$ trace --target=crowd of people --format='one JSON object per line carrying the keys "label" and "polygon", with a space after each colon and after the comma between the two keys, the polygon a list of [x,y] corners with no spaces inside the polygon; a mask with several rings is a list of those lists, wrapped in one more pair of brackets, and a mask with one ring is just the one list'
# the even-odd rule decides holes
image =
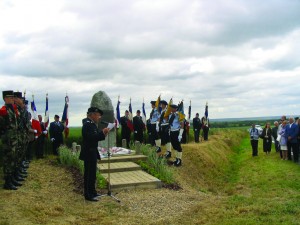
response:
{"label": "crowd of people", "polygon": [[[27,169],[31,160],[32,160],[34,156],[38,159],[44,157],[45,140],[48,136],[48,128],[42,120],[42,116],[39,114],[35,124],[38,126],[33,126],[31,118],[31,114],[28,110],[28,102],[22,94],[21,92],[15,92],[11,90],[7,90],[2,92],[4,103],[0,110],[0,132],[2,145],[3,157],[4,188],[10,190],[17,190],[19,186],[22,186],[22,183],[28,175]],[[57,149],[63,142],[63,137],[62,133],[64,129],[64,124],[59,121],[59,116],[55,115],[55,121],[50,124],[50,139],[53,145],[53,153],[57,155]]]}
{"label": "crowd of people", "polygon": [[[158,107],[155,100],[150,102],[152,109],[149,119],[145,122],[141,115],[141,111],[137,110],[136,114],[131,121],[130,117],[130,113],[127,109],[124,116],[120,118],[121,130],[121,138],[126,140],[128,149],[131,141],[131,135],[133,132],[133,140],[142,143],[148,143],[156,147],[156,152],[159,156],[163,156],[168,159],[172,157],[172,147],[175,151],[175,156],[176,158],[172,165],[178,166],[182,166],[182,149],[181,144],[188,142],[190,124],[189,121],[184,118],[180,118],[178,110],[179,105],[171,104],[170,106],[165,100],[161,100]],[[199,117],[199,113],[198,112],[193,120],[194,139],[196,143],[200,143],[200,132],[203,128],[203,137],[204,141],[208,141],[209,123],[209,119],[204,116],[200,119]],[[166,146],[166,151],[163,155],[161,146]],[[143,138],[146,131],[147,133],[148,139]]]}
{"label": "crowd of people", "polygon": [[250,130],[250,138],[252,149],[252,156],[258,156],[258,145],[259,139],[263,139],[263,150],[267,155],[270,154],[272,147],[272,143],[274,143],[275,152],[279,152],[280,158],[283,160],[292,160],[297,163],[299,161],[300,141],[300,120],[297,116],[296,118],[291,117],[287,120],[286,116],[282,116],[280,121],[274,121],[274,126],[272,129],[269,122],[268,124],[267,122],[261,133],[255,126],[255,124],[252,124],[252,128]]}

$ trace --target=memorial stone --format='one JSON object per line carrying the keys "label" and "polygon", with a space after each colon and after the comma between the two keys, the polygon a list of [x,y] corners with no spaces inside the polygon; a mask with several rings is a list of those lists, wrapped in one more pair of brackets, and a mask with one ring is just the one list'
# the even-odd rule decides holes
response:
{"label": "memorial stone", "polygon": [[[100,91],[96,93],[95,93],[92,99],[91,103],[91,107],[96,107],[102,110],[103,111],[103,115],[101,120],[98,125],[98,128],[101,130],[106,127],[107,127],[107,123],[106,125],[105,122],[111,123],[115,123],[114,110],[111,100],[108,96],[104,91]],[[105,140],[99,142],[99,147],[102,147],[107,149],[107,146],[112,147],[116,146],[116,130],[114,127],[109,133]]]}

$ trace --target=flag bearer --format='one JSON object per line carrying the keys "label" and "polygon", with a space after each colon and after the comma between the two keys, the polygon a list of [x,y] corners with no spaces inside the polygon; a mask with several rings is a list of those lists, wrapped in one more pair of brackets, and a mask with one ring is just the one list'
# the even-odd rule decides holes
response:
{"label": "flag bearer", "polygon": [[[177,111],[178,106],[173,104],[171,105],[170,106],[172,111],[170,115],[169,116],[170,136],[171,143],[174,150],[176,150],[176,159],[173,163],[174,166],[178,167],[182,165],[182,154],[181,141],[184,129],[183,128],[183,122],[180,122],[179,115]],[[167,152],[171,157],[171,151]]]}

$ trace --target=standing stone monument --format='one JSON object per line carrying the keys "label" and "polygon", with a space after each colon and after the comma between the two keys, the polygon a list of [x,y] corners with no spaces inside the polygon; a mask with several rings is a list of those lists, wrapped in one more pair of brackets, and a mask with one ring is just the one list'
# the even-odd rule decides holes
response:
{"label": "standing stone monument", "polygon": [[[102,110],[103,111],[103,115],[100,122],[99,121],[98,128],[101,130],[106,127],[107,127],[107,124],[102,123],[104,122],[115,123],[114,110],[111,100],[108,96],[104,91],[100,91],[96,93],[95,93],[92,99],[91,103],[91,107],[96,107]],[[99,146],[104,148],[117,146],[116,145],[116,130],[114,127],[109,133],[105,140],[99,142]]]}

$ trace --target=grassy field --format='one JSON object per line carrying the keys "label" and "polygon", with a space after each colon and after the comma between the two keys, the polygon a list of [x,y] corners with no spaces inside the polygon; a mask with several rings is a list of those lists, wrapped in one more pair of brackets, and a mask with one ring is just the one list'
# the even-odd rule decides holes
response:
{"label": "grassy field", "polygon": [[[9,191],[0,189],[0,224],[162,224],[284,224],[300,224],[300,166],[290,161],[282,161],[274,151],[268,156],[263,154],[261,142],[259,148],[259,156],[254,158],[251,155],[251,149],[250,142],[244,129],[218,129],[209,137],[209,141],[200,144],[190,143],[183,146],[183,166],[179,168],[172,168],[177,181],[183,189],[179,191],[175,191],[167,189],[124,191],[119,192],[117,196],[121,200],[121,204],[115,202],[108,198],[104,199],[97,203],[84,202],[82,194],[73,191],[74,187],[74,182],[71,175],[66,168],[58,164],[57,159],[52,157],[33,161],[29,169],[30,175],[22,187],[16,191]],[[184,202],[188,203],[181,207]]]}

